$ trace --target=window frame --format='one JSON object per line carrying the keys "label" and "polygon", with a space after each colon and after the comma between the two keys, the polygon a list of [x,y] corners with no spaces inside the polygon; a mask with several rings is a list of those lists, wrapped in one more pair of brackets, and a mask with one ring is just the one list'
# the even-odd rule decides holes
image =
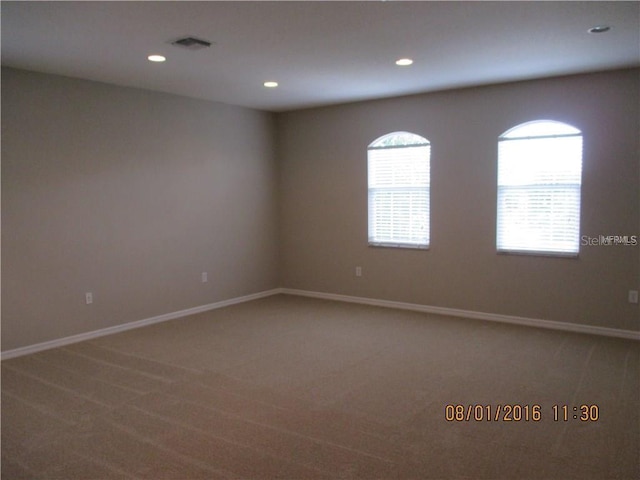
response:
{"label": "window frame", "polygon": [[[408,131],[394,131],[381,136],[369,144],[367,148],[368,246],[373,247],[427,250],[430,246],[430,168],[431,144],[429,140],[422,136]],[[409,214],[409,220],[405,222],[396,222],[392,220],[389,229],[393,230],[394,226],[400,228],[404,228],[407,235],[398,235],[394,238],[384,235],[384,227],[375,220],[385,214],[376,214],[379,208],[384,208],[383,194],[388,197],[387,203],[393,203],[395,199],[409,203],[387,213],[398,216]],[[415,164],[415,159],[401,158],[376,158],[372,152],[409,149],[414,148],[425,149],[424,165]],[[406,169],[387,176],[380,176],[375,165],[395,161],[400,162],[404,160]],[[412,177],[411,182],[416,181],[415,185],[409,184],[401,185],[393,183],[393,178],[402,177],[408,178],[411,169],[418,169],[417,179],[423,178],[422,182]],[[421,240],[414,230],[421,214],[425,216],[424,227],[426,233]],[[423,212],[413,217],[414,200],[419,208],[424,208]],[[391,182],[387,185],[379,185],[380,178],[383,182]],[[421,200],[425,205],[420,205]],[[386,164],[387,170],[390,164]]]}
{"label": "window frame", "polygon": [[[522,123],[509,129],[498,137],[496,217],[496,250],[498,254],[508,254],[574,258],[579,257],[582,202],[582,186],[583,146],[584,140],[582,131],[572,125],[554,120],[542,119]],[[575,151],[568,151],[569,158],[564,162],[568,165],[564,174],[567,178],[578,177],[573,181],[565,180],[563,184],[558,180],[563,174],[558,174],[555,180],[533,182],[533,178],[543,172],[549,179],[553,179],[553,170],[545,170],[530,166],[530,181],[521,183],[501,183],[501,166],[515,159],[502,157],[501,146],[507,144],[503,142],[514,142],[530,140],[557,140],[579,138]],[[573,238],[564,242],[571,243],[570,248],[561,248],[563,234],[557,234],[555,239],[540,240],[536,245],[534,241],[527,245],[525,240],[517,249],[514,241],[506,242],[505,233],[508,229],[503,223],[508,220],[504,205],[506,192],[512,192],[512,198],[521,201],[535,203],[535,200],[547,199],[547,204],[559,203],[545,207],[549,210],[547,215],[563,215],[574,218],[575,229],[571,232]],[[534,207],[527,210],[520,218],[526,222],[528,215],[544,213],[544,207]],[[531,134],[539,126],[545,127],[545,123],[547,128],[555,128],[557,133]],[[548,227],[542,230],[543,234],[553,237],[553,224],[561,224],[552,220],[547,220]],[[524,194],[517,198],[519,191],[534,190],[538,189],[538,193]],[[535,229],[535,220],[524,226],[530,230]],[[530,133],[519,135],[522,131]],[[575,164],[571,169],[571,162]],[[570,210],[565,214],[563,210]]]}

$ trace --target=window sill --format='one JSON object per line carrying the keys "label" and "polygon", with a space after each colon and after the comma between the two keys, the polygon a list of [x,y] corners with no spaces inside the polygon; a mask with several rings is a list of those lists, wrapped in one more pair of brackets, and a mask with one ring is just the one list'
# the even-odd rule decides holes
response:
{"label": "window sill", "polygon": [[369,242],[368,245],[369,247],[380,248],[393,248],[397,249],[420,250],[428,250],[430,245],[411,245],[407,244],[385,243],[375,243]]}
{"label": "window sill", "polygon": [[497,255],[510,255],[531,256],[561,258],[577,259],[580,255],[577,253],[551,252],[532,251],[520,250],[497,250]]}

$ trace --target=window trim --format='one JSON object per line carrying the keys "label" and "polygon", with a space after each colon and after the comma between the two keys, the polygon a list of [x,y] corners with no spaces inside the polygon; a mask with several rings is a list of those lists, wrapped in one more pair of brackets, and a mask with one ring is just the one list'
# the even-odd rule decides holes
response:
{"label": "window trim", "polygon": [[[383,135],[377,138],[367,146],[367,217],[368,231],[367,238],[369,247],[380,248],[392,248],[416,250],[428,250],[431,242],[430,221],[430,208],[431,186],[430,178],[431,150],[431,142],[423,136],[407,131],[395,131]],[[427,233],[426,243],[407,242],[399,241],[395,239],[388,241],[380,240],[376,240],[372,233],[373,224],[372,223],[372,192],[377,191],[393,191],[395,188],[398,191],[409,191],[412,189],[422,189],[426,190],[427,198],[426,208],[427,220]],[[415,148],[418,147],[428,147],[428,153],[426,157],[427,171],[427,181],[426,186],[399,186],[371,187],[371,161],[370,152],[374,151],[389,150],[397,150],[407,148]],[[410,144],[386,145],[378,145],[391,137],[406,135],[417,141]]]}
{"label": "window trim", "polygon": [[[498,137],[498,142],[496,194],[496,253],[502,255],[520,255],[565,258],[578,258],[580,251],[580,233],[582,210],[582,177],[584,153],[583,132],[572,125],[560,121],[545,119],[539,119],[522,123],[507,130]],[[580,146],[580,156],[579,179],[577,183],[556,184],[577,188],[578,199],[577,208],[578,219],[577,224],[578,235],[574,251],[530,249],[507,248],[499,245],[501,226],[500,220],[501,216],[501,188],[510,188],[523,189],[534,185],[504,185],[500,186],[500,146],[502,142],[563,138],[579,137],[581,141]],[[562,133],[543,135],[527,135],[514,137],[508,136],[513,132],[530,125],[539,123],[555,124],[559,127],[567,128],[567,133]],[[541,184],[540,187],[550,187],[555,184]]]}

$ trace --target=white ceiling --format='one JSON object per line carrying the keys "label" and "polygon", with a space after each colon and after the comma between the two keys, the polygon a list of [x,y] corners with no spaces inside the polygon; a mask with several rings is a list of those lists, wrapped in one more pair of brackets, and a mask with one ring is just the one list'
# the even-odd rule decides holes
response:
{"label": "white ceiling", "polygon": [[[229,1],[209,2],[1,2],[2,65],[166,92],[272,111],[277,111],[477,85],[636,66],[640,65],[640,2],[598,1],[576,2],[402,2],[397,1],[325,2],[247,2]],[[210,48],[197,51],[182,50],[169,42],[187,34],[215,42]],[[588,34],[589,27],[602,24],[611,26],[609,33]],[[162,65],[148,62],[148,54],[161,53],[168,58]],[[393,64],[400,57],[412,57],[416,63],[408,68]],[[276,80],[281,85],[276,89],[265,89],[262,84],[267,80]]]}

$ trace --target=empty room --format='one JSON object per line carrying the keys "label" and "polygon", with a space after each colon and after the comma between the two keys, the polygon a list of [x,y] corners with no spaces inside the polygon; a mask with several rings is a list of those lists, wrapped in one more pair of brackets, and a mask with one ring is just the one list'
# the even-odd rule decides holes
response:
{"label": "empty room", "polygon": [[1,479],[285,479],[636,480],[640,472],[640,2],[409,2],[405,1],[1,2],[2,358]]}

